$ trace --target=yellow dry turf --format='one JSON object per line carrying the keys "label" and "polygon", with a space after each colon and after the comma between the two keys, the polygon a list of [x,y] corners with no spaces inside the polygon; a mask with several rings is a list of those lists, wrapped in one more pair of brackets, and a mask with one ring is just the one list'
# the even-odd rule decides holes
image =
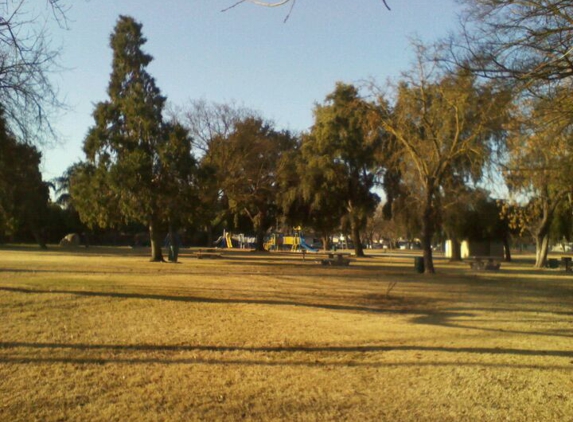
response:
{"label": "yellow dry turf", "polygon": [[573,421],[573,277],[562,270],[533,270],[524,256],[494,272],[472,272],[467,264],[436,259],[437,276],[417,275],[411,255],[380,254],[352,261],[349,267],[321,266],[311,254],[260,254],[238,251],[225,251],[220,259],[195,259],[191,250],[184,250],[179,264],[147,263],[147,251],[116,248],[41,251],[24,247],[0,248],[0,421],[136,421],[243,420],[334,421]]}

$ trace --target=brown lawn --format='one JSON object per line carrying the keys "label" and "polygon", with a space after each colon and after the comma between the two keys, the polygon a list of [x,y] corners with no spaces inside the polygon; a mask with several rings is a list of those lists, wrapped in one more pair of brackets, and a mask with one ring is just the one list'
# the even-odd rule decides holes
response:
{"label": "brown lawn", "polygon": [[[573,421],[573,277],[560,270],[535,271],[524,260],[502,265],[500,272],[473,273],[466,264],[437,260],[437,276],[415,274],[412,255],[394,256],[381,254],[352,262],[349,267],[326,267],[295,254],[226,253],[222,259],[196,259],[185,249],[180,264],[149,264],[145,250],[97,248],[64,251],[54,248],[45,252],[27,248],[1,248],[0,253],[0,421],[282,420],[469,421]],[[391,282],[399,282],[387,298],[386,291]]]}

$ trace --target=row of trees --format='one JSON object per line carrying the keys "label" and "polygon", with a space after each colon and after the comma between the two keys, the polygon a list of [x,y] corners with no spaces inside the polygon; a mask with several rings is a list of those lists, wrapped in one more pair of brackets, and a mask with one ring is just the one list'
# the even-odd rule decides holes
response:
{"label": "row of trees", "polygon": [[[550,228],[557,223],[570,220],[572,196],[571,130],[572,126],[570,89],[573,72],[572,50],[573,40],[573,4],[558,0],[526,0],[517,2],[509,0],[461,0],[465,7],[460,32],[444,41],[440,54],[430,60],[452,65],[453,73],[462,68],[486,83],[511,94],[511,102],[505,112],[508,118],[503,124],[502,143],[496,146],[496,152],[504,154],[498,164],[513,198],[520,198],[503,206],[502,212],[514,230],[527,231],[535,238],[537,249],[536,267],[544,267],[547,256]],[[430,197],[435,186],[434,177],[426,177],[426,203],[431,203]],[[278,6],[296,3],[290,0],[277,2],[255,2],[264,6]],[[429,227],[424,227],[423,238],[429,238]],[[415,162],[416,150],[408,149]],[[445,190],[441,194],[441,200],[449,196]],[[563,232],[569,235],[570,228]]]}
{"label": "row of trees", "polygon": [[[376,193],[383,189],[386,199],[381,215],[401,221],[411,234],[422,239],[426,272],[433,272],[432,245],[438,235],[458,239],[473,231],[462,223],[480,210],[504,215],[507,223],[488,222],[482,232],[495,232],[506,238],[510,230],[529,230],[538,243],[537,267],[545,264],[550,227],[571,213],[570,101],[567,90],[571,75],[569,29],[572,6],[555,1],[508,1],[468,0],[463,34],[433,48],[417,46],[417,64],[394,85],[366,100],[355,86],[341,83],[314,109],[315,123],[307,133],[297,134],[277,129],[254,111],[233,105],[194,103],[165,117],[165,99],[146,69],[152,58],[141,49],[145,43],[140,24],[130,17],[121,16],[109,41],[114,55],[107,100],[96,105],[93,125],[84,143],[86,159],[70,168],[67,179],[72,205],[89,226],[113,227],[133,221],[149,226],[153,260],[162,260],[160,244],[166,232],[194,223],[210,231],[217,226],[237,227],[247,221],[257,235],[258,248],[262,248],[264,235],[271,227],[303,225],[321,234],[327,248],[329,235],[341,229],[352,236],[358,257],[363,254],[361,237],[381,201]],[[506,200],[501,207],[485,197],[481,186],[492,171],[502,173],[512,193],[522,200],[521,205]],[[16,139],[8,128],[6,138]],[[2,209],[11,209],[8,199]],[[8,211],[1,218],[8,223]]]}
{"label": "row of trees", "polygon": [[[133,221],[149,225],[153,260],[162,260],[161,242],[166,231],[200,218],[208,227],[223,219],[236,221],[247,217],[257,237],[257,248],[262,250],[265,232],[281,220],[284,224],[310,227],[322,234],[326,248],[330,236],[344,224],[351,235],[357,256],[363,256],[361,234],[381,199],[373,190],[380,180],[387,197],[387,216],[391,217],[394,200],[407,203],[414,220],[420,221],[427,272],[433,272],[432,245],[446,209],[459,201],[469,184],[480,181],[486,165],[502,136],[509,94],[493,84],[478,84],[476,76],[465,70],[447,72],[419,53],[419,65],[396,88],[394,101],[381,95],[375,102],[362,99],[356,87],[342,83],[314,110],[315,123],[308,133],[297,136],[286,131],[277,131],[271,124],[255,114],[241,109],[231,112],[219,106],[208,109],[200,104],[177,120],[166,122],[163,115],[165,100],[146,69],[152,58],[141,50],[145,42],[139,24],[129,17],[121,16],[111,37],[113,69],[108,89],[109,100],[98,104],[94,112],[94,124],[85,140],[86,161],[76,165],[71,173],[71,190],[73,205],[89,225],[110,226]],[[191,132],[196,134],[199,160],[194,159]],[[206,112],[208,119],[196,119],[200,111]]]}

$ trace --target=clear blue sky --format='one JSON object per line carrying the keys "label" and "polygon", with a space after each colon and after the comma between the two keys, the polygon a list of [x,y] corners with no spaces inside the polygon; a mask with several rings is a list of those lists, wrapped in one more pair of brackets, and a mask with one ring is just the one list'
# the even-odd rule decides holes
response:
{"label": "clear blue sky", "polygon": [[282,23],[289,10],[284,7],[271,9],[244,4],[223,13],[222,9],[233,4],[235,0],[166,0],[162,1],[126,0],[74,0],[69,13],[69,29],[51,28],[52,43],[62,46],[61,64],[66,70],[53,78],[70,109],[54,123],[61,136],[60,146],[43,150],[43,171],[45,180],[60,176],[69,165],[83,158],[82,145],[84,136],[93,122],[91,115],[95,103],[106,99],[106,90],[111,69],[111,51],[108,45],[109,37],[120,14],[132,16],[143,25],[143,32],[148,40],[145,50],[155,58],[148,70],[170,102],[181,105],[189,100],[202,98],[214,101],[234,101],[259,111],[264,117],[274,120],[278,127],[299,131],[307,129],[312,123],[312,110],[315,103],[322,102],[337,81],[353,83],[372,78],[382,84],[389,78],[395,78],[410,66],[413,57],[410,41],[412,35],[429,42],[455,29],[459,8],[453,0],[388,0],[391,11],[386,10],[381,0],[298,0],[289,21]]}

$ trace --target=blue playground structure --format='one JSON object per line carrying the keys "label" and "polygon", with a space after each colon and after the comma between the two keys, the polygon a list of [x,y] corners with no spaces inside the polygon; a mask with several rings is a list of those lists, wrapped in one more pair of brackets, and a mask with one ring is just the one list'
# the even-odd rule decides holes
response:
{"label": "blue playground structure", "polygon": [[319,250],[308,245],[305,240],[304,237],[300,237],[300,243],[299,245],[302,250],[306,250],[306,251],[315,253],[319,252]]}

